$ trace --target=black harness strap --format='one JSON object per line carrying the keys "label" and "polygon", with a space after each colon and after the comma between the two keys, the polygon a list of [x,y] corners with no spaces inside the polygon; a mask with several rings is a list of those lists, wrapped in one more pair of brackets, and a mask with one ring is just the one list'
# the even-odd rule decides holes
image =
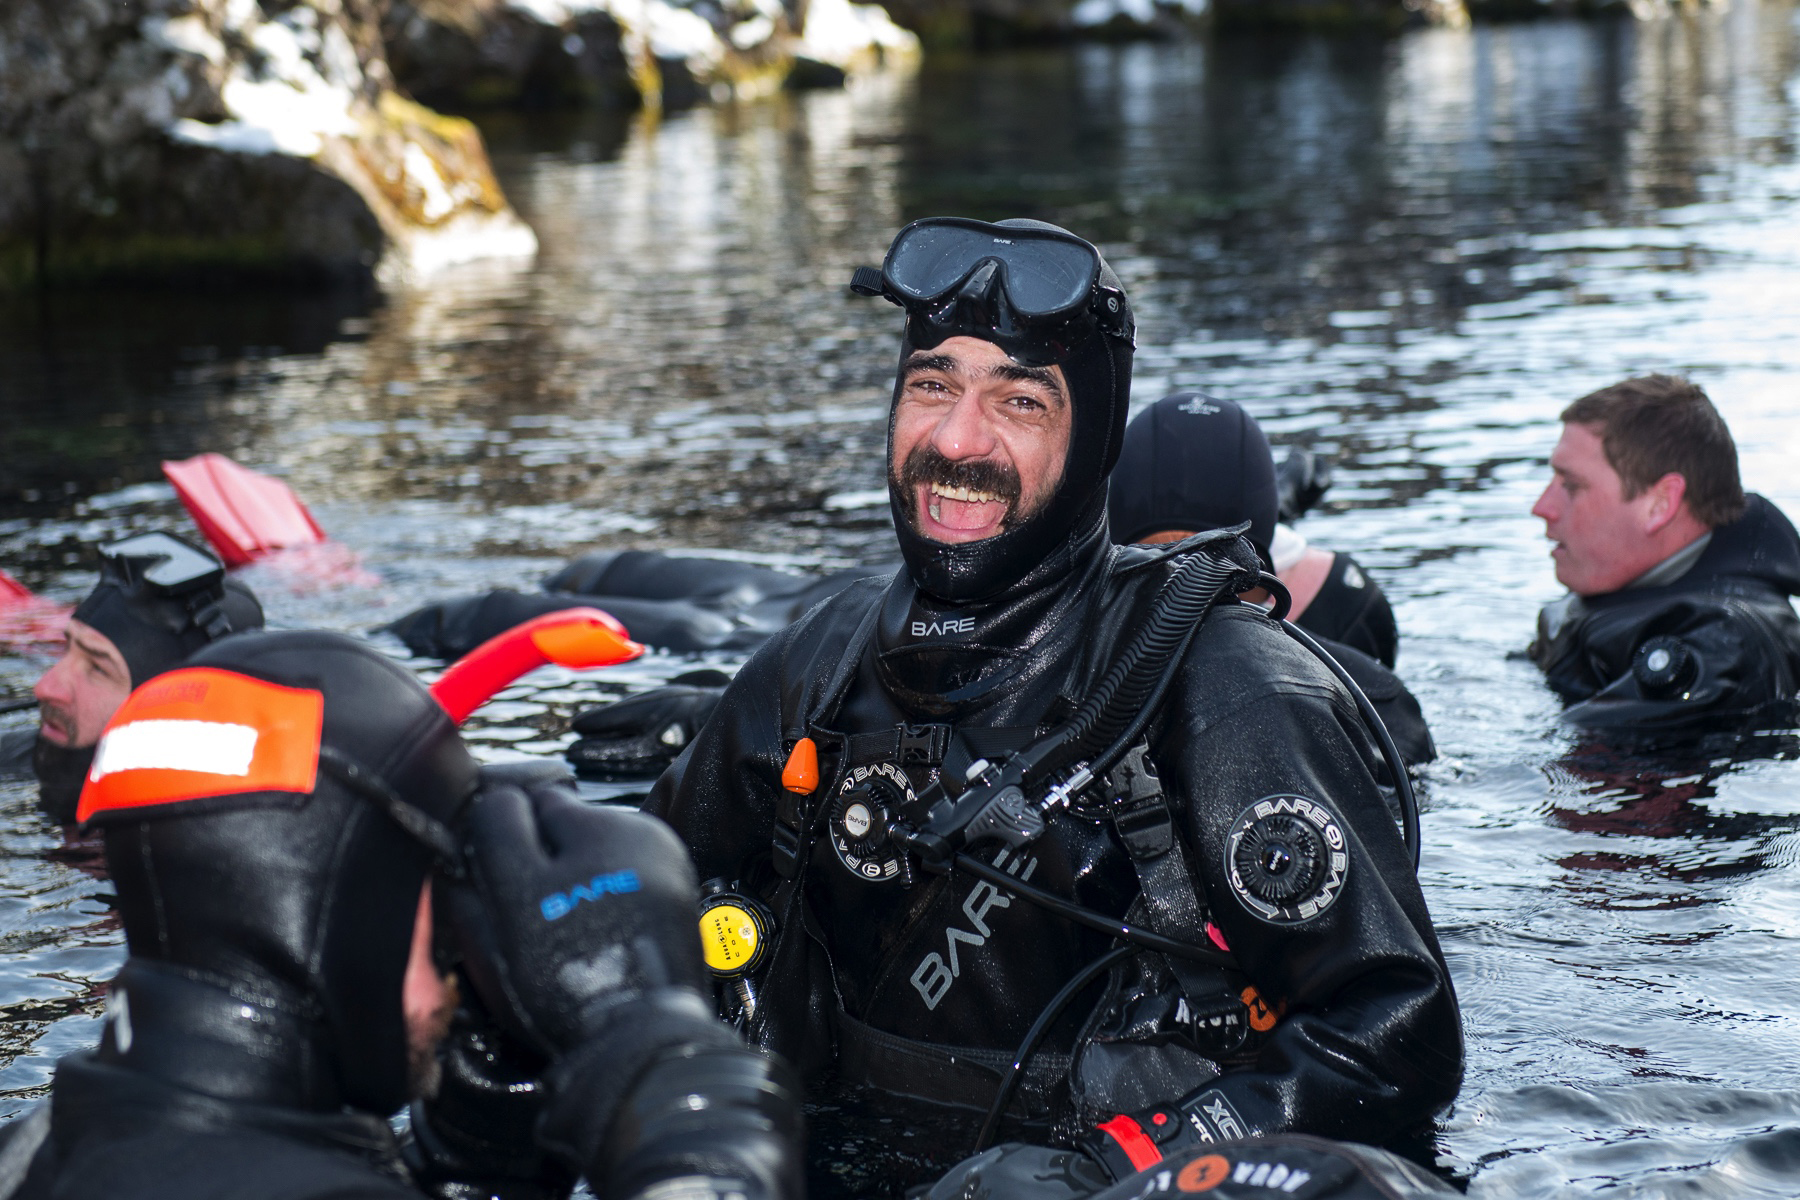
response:
{"label": "black harness strap", "polygon": [[[1198,946],[1209,945],[1208,918],[1182,848],[1182,840],[1145,743],[1139,741],[1104,779],[1111,819],[1139,877],[1140,893],[1127,917],[1160,934]],[[1166,955],[1162,957],[1180,985],[1186,1025],[1198,1049],[1212,1059],[1227,1056],[1243,1048],[1251,1030],[1239,983],[1222,967]]]}
{"label": "black harness strap", "polygon": [[[814,805],[811,798],[781,789],[777,794],[773,838],[772,865],[783,881],[778,898],[784,904],[799,876],[810,842]],[[801,738],[813,735],[816,722],[830,719],[848,688],[879,619],[880,605],[870,605],[813,707],[814,713],[797,713],[800,727],[784,722],[783,754],[790,754]],[[845,748],[840,737],[830,745],[818,745],[822,765],[832,752],[841,762]],[[822,790],[827,777],[822,769],[820,779]]]}
{"label": "black harness strap", "polygon": [[846,735],[844,742],[847,765],[886,761],[905,766],[936,767],[943,763],[950,744],[952,727],[946,724],[903,724],[888,729],[870,733]]}

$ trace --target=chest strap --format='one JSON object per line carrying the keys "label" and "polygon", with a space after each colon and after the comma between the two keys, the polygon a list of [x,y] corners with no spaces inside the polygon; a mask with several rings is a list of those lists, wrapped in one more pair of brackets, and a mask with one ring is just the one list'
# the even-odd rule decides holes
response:
{"label": "chest strap", "polygon": [[[1182,840],[1146,745],[1140,741],[1105,778],[1111,821],[1137,872],[1141,891],[1129,915],[1156,932],[1195,945],[1209,944],[1208,917],[1182,847]],[[1182,996],[1180,1018],[1197,1050],[1217,1060],[1244,1049],[1252,1029],[1251,1014],[1242,995],[1243,984],[1224,968],[1166,955],[1164,960],[1180,985]]]}
{"label": "chest strap", "polygon": [[903,724],[882,731],[848,735],[845,740],[846,765],[860,765],[878,762],[892,762],[900,765],[930,768],[940,766],[944,761],[951,739],[952,727],[946,724]]}

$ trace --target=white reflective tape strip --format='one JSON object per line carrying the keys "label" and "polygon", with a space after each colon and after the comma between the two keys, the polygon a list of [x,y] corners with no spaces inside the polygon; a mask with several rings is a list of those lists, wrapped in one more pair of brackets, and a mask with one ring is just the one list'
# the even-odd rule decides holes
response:
{"label": "white reflective tape strip", "polygon": [[128,723],[108,731],[99,744],[89,778],[92,782],[119,772],[140,769],[169,769],[239,777],[248,775],[259,731],[248,725],[190,720],[147,720]]}

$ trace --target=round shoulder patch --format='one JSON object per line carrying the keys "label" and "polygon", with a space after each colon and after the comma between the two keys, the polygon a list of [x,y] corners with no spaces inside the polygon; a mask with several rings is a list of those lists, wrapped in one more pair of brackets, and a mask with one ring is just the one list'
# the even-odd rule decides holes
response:
{"label": "round shoulder patch", "polygon": [[1334,904],[1347,878],[1349,859],[1344,831],[1337,815],[1322,802],[1295,795],[1275,795],[1259,800],[1244,810],[1234,822],[1224,848],[1224,868],[1235,896],[1252,914],[1273,924],[1295,924],[1314,918]]}

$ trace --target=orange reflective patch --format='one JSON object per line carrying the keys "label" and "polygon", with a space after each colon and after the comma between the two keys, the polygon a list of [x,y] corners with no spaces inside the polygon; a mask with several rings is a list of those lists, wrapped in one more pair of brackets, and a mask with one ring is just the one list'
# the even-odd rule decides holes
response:
{"label": "orange reflective patch", "polygon": [[1185,1165],[1177,1176],[1176,1187],[1184,1193],[1193,1193],[1211,1190],[1228,1179],[1232,1166],[1231,1161],[1219,1154],[1209,1154],[1196,1159]]}
{"label": "orange reflective patch", "polygon": [[1247,986],[1240,995],[1240,1000],[1247,1008],[1251,1027],[1258,1032],[1267,1032],[1275,1027],[1285,1006],[1281,1005],[1271,1010],[1254,986]]}
{"label": "orange reflective patch", "polygon": [[315,787],[323,721],[323,695],[317,690],[289,688],[214,668],[189,668],[159,676],[133,692],[103,732],[76,812],[81,823],[98,814],[228,794],[268,791],[308,793]]}

